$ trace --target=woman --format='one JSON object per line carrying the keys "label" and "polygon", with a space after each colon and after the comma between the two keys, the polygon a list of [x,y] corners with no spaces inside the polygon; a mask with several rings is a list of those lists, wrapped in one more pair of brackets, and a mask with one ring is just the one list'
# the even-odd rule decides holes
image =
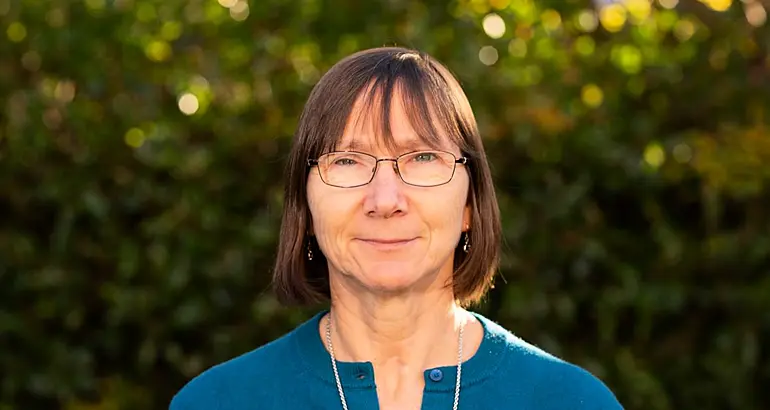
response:
{"label": "woman", "polygon": [[598,410],[622,408],[613,395],[598,378],[525,342],[483,316],[464,309],[484,296],[496,272],[501,238],[499,214],[489,168],[472,110],[461,88],[447,69],[429,56],[402,48],[381,48],[361,51],[337,63],[315,86],[303,111],[288,164],[285,204],[274,281],[277,293],[283,302],[309,304],[330,300],[330,307],[281,338],[202,373],[181,390],[172,401],[171,410],[226,409],[587,409]]}

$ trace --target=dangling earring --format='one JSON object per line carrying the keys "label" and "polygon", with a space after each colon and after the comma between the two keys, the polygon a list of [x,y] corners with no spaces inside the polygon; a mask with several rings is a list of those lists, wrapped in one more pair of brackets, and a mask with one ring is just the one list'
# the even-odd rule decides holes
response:
{"label": "dangling earring", "polygon": [[471,248],[470,243],[469,234],[466,230],[465,234],[465,238],[464,241],[463,250],[466,254],[467,253],[469,252]]}
{"label": "dangling earring", "polygon": [[307,256],[308,260],[312,261],[313,259],[313,255],[311,243],[312,243],[311,239],[308,239],[307,244]]}

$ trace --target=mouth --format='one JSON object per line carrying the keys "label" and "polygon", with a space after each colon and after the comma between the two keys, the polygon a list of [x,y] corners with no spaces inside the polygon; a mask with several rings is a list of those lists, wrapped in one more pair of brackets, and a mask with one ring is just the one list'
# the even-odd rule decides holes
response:
{"label": "mouth", "polygon": [[358,241],[364,244],[379,250],[396,250],[400,248],[404,247],[414,242],[417,238],[400,239],[392,238],[367,238],[359,238]]}

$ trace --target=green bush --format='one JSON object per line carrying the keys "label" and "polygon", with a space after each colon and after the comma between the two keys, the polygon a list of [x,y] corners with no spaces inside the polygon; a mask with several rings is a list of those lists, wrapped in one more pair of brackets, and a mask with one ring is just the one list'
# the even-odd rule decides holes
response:
{"label": "green bush", "polygon": [[320,75],[342,57],[361,48],[394,44],[416,47],[435,55],[460,77],[483,130],[498,189],[505,233],[504,263],[494,289],[479,310],[535,344],[591,370],[609,384],[628,409],[757,409],[770,407],[766,387],[770,381],[770,211],[770,142],[768,128],[768,36],[761,1],[699,0],[657,0],[622,0],[597,12],[588,0],[329,1],[157,0],[0,0],[0,315],[0,409],[162,409],[176,390],[201,370],[272,340],[308,317],[313,311],[281,308],[268,290],[280,216],[284,157],[305,98]]}

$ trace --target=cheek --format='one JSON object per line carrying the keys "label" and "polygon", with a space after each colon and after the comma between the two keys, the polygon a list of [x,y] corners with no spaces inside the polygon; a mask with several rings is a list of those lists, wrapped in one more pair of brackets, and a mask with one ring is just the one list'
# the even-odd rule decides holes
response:
{"label": "cheek", "polygon": [[351,204],[352,198],[347,198],[346,193],[332,192],[325,192],[325,189],[314,189],[311,185],[308,190],[308,203],[311,215],[313,231],[320,245],[328,248],[331,242],[345,230],[347,221],[352,219],[351,214],[353,207]]}
{"label": "cheek", "polygon": [[[461,229],[465,215],[467,199],[467,193],[463,190],[459,189],[455,189],[440,195],[430,195],[422,200],[421,213],[433,234],[448,238],[452,237],[455,231]],[[436,198],[442,198],[440,201]]]}

